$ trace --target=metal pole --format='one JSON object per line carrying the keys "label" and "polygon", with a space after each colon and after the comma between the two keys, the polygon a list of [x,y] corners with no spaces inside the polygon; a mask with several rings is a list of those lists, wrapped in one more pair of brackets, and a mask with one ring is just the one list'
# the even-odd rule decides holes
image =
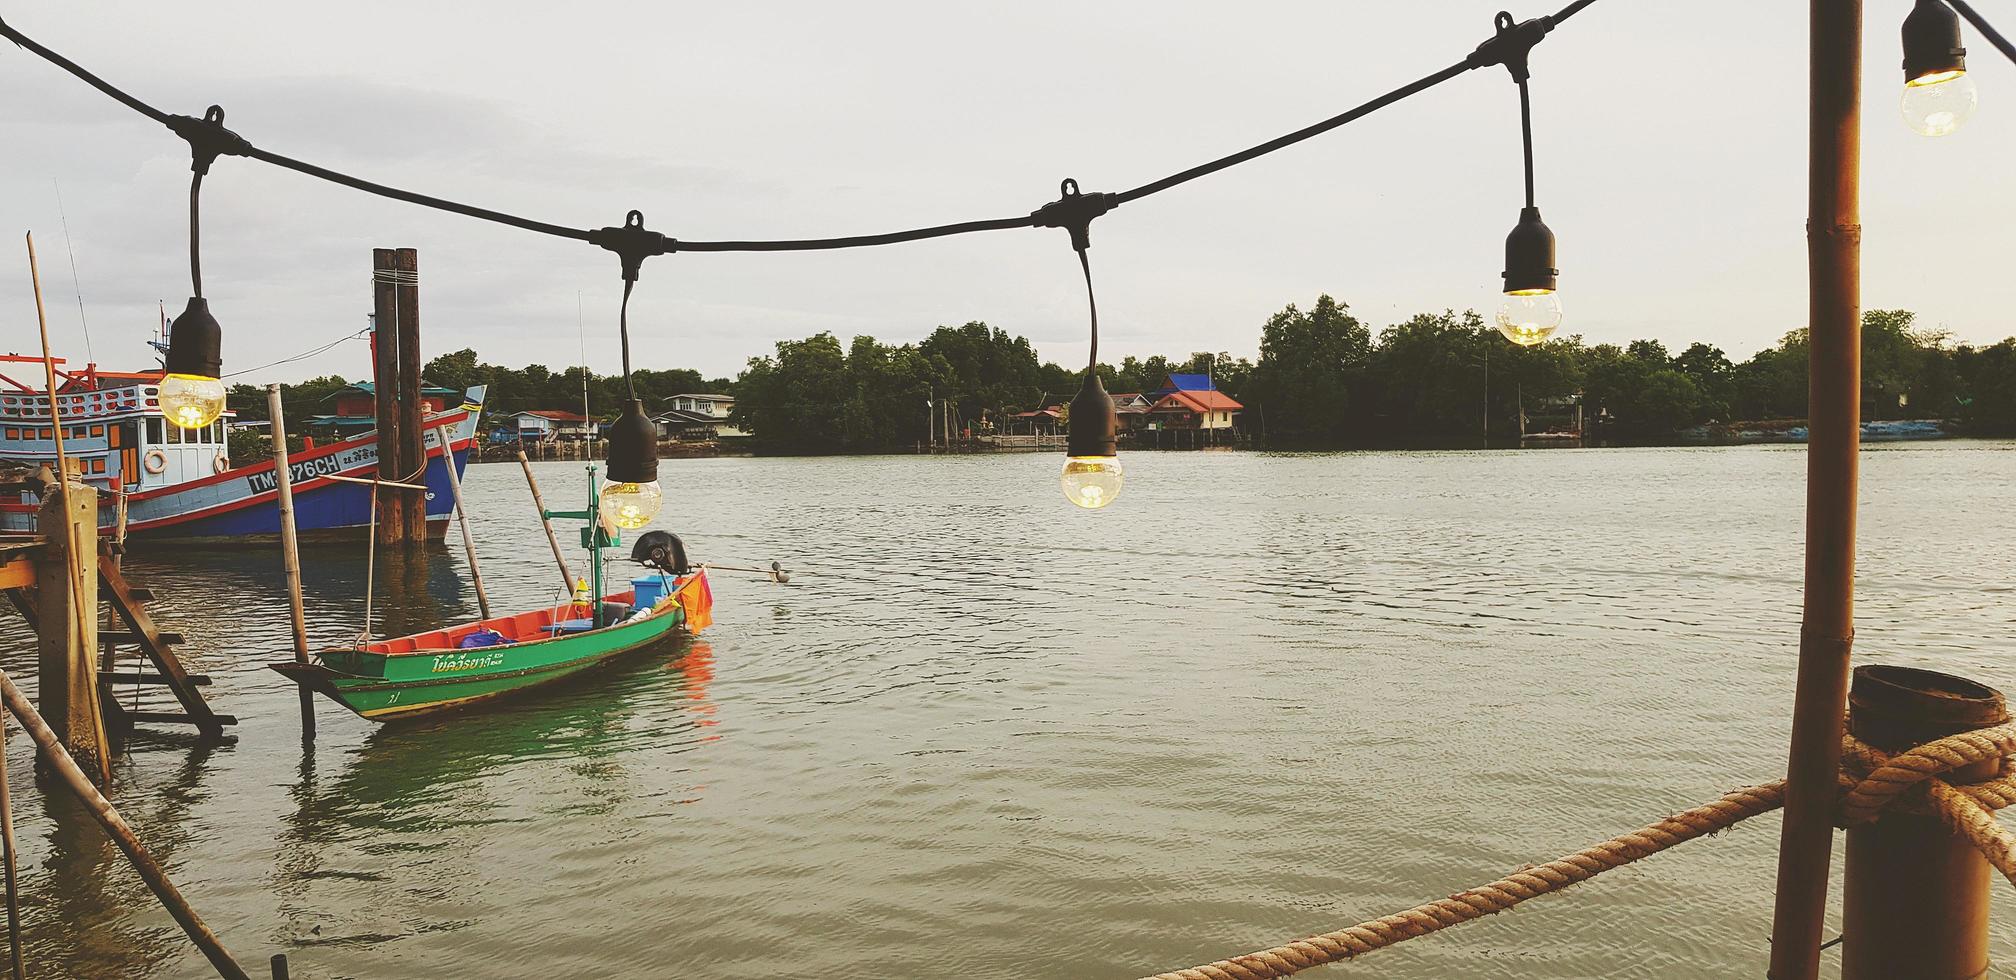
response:
{"label": "metal pole", "polygon": [[489,619],[491,614],[464,505],[454,458],[450,433],[445,426],[437,427],[436,432],[442,446],[454,507],[471,572],[473,586],[476,593],[482,618]]}
{"label": "metal pole", "polygon": [[1810,381],[1804,605],[1778,869],[1769,976],[1774,980],[1814,980],[1818,972],[1833,839],[1832,821],[1853,635],[1853,586],[1859,438],[1860,338],[1859,313],[1859,157],[1861,34],[1861,0],[1811,0],[1811,70],[1809,156],[1809,265]]}
{"label": "metal pole", "polygon": [[12,980],[25,980],[25,972],[22,958],[15,843],[11,806],[11,798],[6,769],[5,736],[6,721],[4,712],[0,712],[0,844],[4,844],[5,882]]}
{"label": "metal pole", "polygon": [[110,802],[95,787],[4,671],[0,671],[0,699],[30,734],[54,774],[81,801],[94,820],[107,832],[160,902],[225,980],[250,980],[198,914],[191,907]]}
{"label": "metal pole", "polygon": [[575,590],[575,580],[570,571],[544,506],[539,487],[521,443],[517,456],[527,481],[546,536],[563,579],[563,592],[570,597]]}
{"label": "metal pole", "polygon": [[[279,511],[283,564],[288,588],[295,659],[298,664],[308,664],[309,655],[289,457],[282,402],[282,390],[280,384],[268,384],[270,435],[274,451],[274,469]],[[313,694],[307,686],[299,686],[303,739],[312,742],[317,732],[313,705]]]}
{"label": "metal pole", "polygon": [[[1936,816],[1892,808],[1871,823],[1848,830],[1845,863],[1842,980],[1976,980],[1987,975],[1991,865],[1969,841],[1947,829]],[[1871,665],[1854,670],[1849,725],[1857,739],[1892,754],[1950,735],[2006,723],[2010,715],[2000,692],[1955,676],[1899,666]],[[1945,774],[1942,778],[1956,784],[1994,777],[1999,767],[1995,759]]]}
{"label": "metal pole", "polygon": [[589,613],[591,627],[600,628],[604,588],[601,541],[608,526],[603,520],[599,508],[599,492],[596,467],[592,463],[587,467],[589,490],[587,512],[590,523],[587,539],[590,553],[591,607]]}

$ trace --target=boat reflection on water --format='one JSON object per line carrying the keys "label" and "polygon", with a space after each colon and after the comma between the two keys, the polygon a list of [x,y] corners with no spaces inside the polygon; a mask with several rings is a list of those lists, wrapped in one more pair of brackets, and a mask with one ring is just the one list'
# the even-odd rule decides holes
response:
{"label": "boat reflection on water", "polygon": [[681,634],[607,664],[471,711],[450,711],[375,726],[353,750],[321,757],[322,768],[341,767],[331,776],[319,772],[311,749],[290,792],[295,804],[275,839],[280,852],[269,887],[281,897],[288,942],[297,949],[321,945],[368,946],[419,933],[459,928],[491,914],[485,885],[502,861],[533,861],[540,847],[523,848],[501,858],[495,849],[515,835],[508,827],[611,815],[624,817],[669,795],[690,796],[703,787],[662,785],[663,772],[635,770],[642,746],[698,745],[718,738],[705,687],[713,675],[712,649]]}
{"label": "boat reflection on water", "polygon": [[[721,724],[716,715],[716,705],[708,698],[707,687],[714,678],[715,663],[712,645],[703,640],[692,639],[685,654],[668,664],[667,669],[679,673],[685,680],[684,700],[686,709],[693,717],[693,724],[700,729],[711,729]],[[719,733],[710,731],[701,736],[700,742],[718,741],[721,737]]]}
{"label": "boat reflection on water", "polygon": [[[108,977],[145,977],[158,975],[181,950],[161,940],[155,916],[135,917],[132,910],[150,905],[151,898],[122,853],[74,797],[62,792],[17,792],[15,807],[33,799],[34,811],[16,810],[17,831],[39,824],[47,829],[42,859],[21,868],[23,956],[37,980],[96,980]],[[137,764],[128,759],[119,767],[118,806],[129,822],[148,829],[147,844],[155,855],[168,860],[193,845],[190,813],[207,800],[201,786],[217,747],[213,742],[143,754]],[[19,748],[26,739],[17,729],[9,734],[21,771],[9,773],[19,786],[35,787],[26,763],[32,754]],[[181,760],[171,768],[160,765],[167,757]],[[24,851],[36,849],[24,836]]]}

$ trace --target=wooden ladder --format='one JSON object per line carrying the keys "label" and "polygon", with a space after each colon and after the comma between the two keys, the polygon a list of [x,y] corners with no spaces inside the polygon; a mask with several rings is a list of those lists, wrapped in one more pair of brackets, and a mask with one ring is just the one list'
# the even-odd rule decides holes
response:
{"label": "wooden ladder", "polygon": [[[180,633],[159,630],[143,603],[153,595],[147,589],[131,586],[113,561],[99,561],[101,599],[112,606],[128,629],[124,632],[101,631],[100,638],[104,648],[104,667],[98,675],[107,724],[125,733],[136,723],[193,724],[204,737],[221,737],[224,727],[238,724],[234,716],[214,712],[199,689],[211,683],[209,676],[187,672],[171,647],[184,641]],[[177,712],[132,709],[120,704],[112,691],[116,683],[167,687],[182,708]],[[116,672],[113,668],[115,647],[122,645],[136,646],[155,671]]]}

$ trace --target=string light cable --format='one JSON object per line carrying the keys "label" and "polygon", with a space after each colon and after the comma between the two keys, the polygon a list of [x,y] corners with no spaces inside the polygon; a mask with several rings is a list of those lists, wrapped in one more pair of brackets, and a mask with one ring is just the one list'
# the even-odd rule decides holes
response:
{"label": "string light cable", "polygon": [[250,158],[386,198],[599,246],[618,255],[624,287],[619,319],[627,405],[609,433],[608,485],[599,505],[608,524],[639,528],[659,510],[656,429],[636,397],[629,364],[628,301],[646,258],[676,252],[759,252],[851,249],[1026,227],[1066,228],[1086,282],[1090,331],[1086,379],[1072,406],[1062,487],[1070,502],[1092,510],[1111,503],[1121,486],[1115,409],[1098,376],[1098,319],[1088,254],[1090,222],[1111,210],[1322,135],[1476,69],[1505,66],[1519,85],[1527,196],[1519,225],[1507,240],[1506,305],[1499,315],[1501,331],[1519,343],[1536,343],[1559,324],[1552,234],[1540,220],[1534,202],[1528,54],[1550,32],[1595,1],[1575,0],[1555,13],[1519,22],[1502,10],[1494,19],[1496,31],[1461,60],[1312,125],[1118,193],[1086,193],[1070,178],[1061,183],[1059,198],[1026,215],[968,221],[850,237],[770,240],[680,240],[646,228],[640,211],[629,211],[622,225],[595,229],[575,228],[386,185],[265,150],[224,126],[224,110],[214,105],[200,118],[166,113],[116,87],[0,20],[0,35],[176,133],[190,145],[193,172],[190,196],[190,250],[192,297],[171,338],[167,377],[190,389],[190,419],[224,404],[218,353],[220,332],[202,296],[199,239],[199,197],[203,177],[219,155]]}
{"label": "string light cable", "polygon": [[1979,14],[1967,0],[1943,0],[1979,31],[1996,48],[2013,64],[2016,64],[2016,44],[2013,44]]}
{"label": "string light cable", "polygon": [[[203,119],[167,113],[113,85],[0,19],[0,35],[88,84],[136,112],[166,126],[186,140],[197,154],[243,156],[383,197],[561,238],[593,243],[624,256],[627,268],[632,254],[653,255],[674,252],[746,252],[835,250],[909,242],[971,233],[1037,226],[1037,214],[970,221],[850,237],[773,240],[677,240],[629,223],[620,228],[584,229],[547,222],[383,184],[262,149],[222,126],[223,113],[214,107]],[[1114,205],[1132,202],[1323,134],[1475,69],[1506,64],[1508,58],[1520,57],[1551,30],[1591,4],[1594,0],[1576,0],[1556,13],[1519,23],[1514,31],[1501,30],[1460,61],[1310,126],[1114,195]],[[1509,21],[1511,15],[1500,13],[1499,22]]]}

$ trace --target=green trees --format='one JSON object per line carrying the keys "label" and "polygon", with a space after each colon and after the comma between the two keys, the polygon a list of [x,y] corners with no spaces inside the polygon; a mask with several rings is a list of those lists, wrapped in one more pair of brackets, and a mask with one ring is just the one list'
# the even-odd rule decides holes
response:
{"label": "green trees", "polygon": [[1340,441],[1352,437],[1360,420],[1353,410],[1353,398],[1361,399],[1372,347],[1370,330],[1348,312],[1348,307],[1324,293],[1306,313],[1291,304],[1270,318],[1261,330],[1260,355],[1242,394],[1269,414],[1269,434],[1287,441]]}
{"label": "green trees", "polygon": [[[1306,310],[1291,303],[1261,323],[1258,362],[1206,351],[1184,357],[1132,356],[1096,368],[1110,392],[1153,392],[1173,373],[1202,373],[1248,408],[1242,425],[1276,445],[1409,445],[1475,441],[1487,426],[1495,439],[1530,431],[1571,424],[1578,398],[1587,426],[1605,438],[1656,442],[1703,423],[1802,418],[1806,412],[1808,333],[1798,328],[1739,365],[1714,346],[1696,342],[1675,355],[1657,340],[1591,345],[1569,336],[1527,348],[1508,343],[1474,311],[1422,313],[1375,332],[1340,301],[1323,294]],[[637,392],[655,412],[670,395],[696,391],[734,394],[738,399],[736,421],[767,451],[793,454],[898,450],[923,440],[935,416],[926,405],[951,406],[956,424],[981,430],[1019,411],[1067,403],[1081,383],[1081,369],[1042,361],[1027,338],[975,321],[936,329],[916,344],[889,345],[862,335],[845,344],[831,333],[776,344],[773,354],[752,358],[738,379],[708,379],[689,369],[636,371]],[[1979,434],[2016,435],[2016,337],[1987,347],[1953,346],[1947,334],[1917,328],[1909,310],[1869,310],[1864,313],[1863,417],[1952,419]],[[429,382],[457,389],[488,383],[491,416],[532,408],[579,410],[585,378],[590,414],[609,418],[624,398],[621,378],[535,365],[514,370],[483,362],[473,349],[442,353],[424,367]],[[333,375],[285,388],[289,418],[328,413],[327,396],[346,383]],[[266,417],[264,388],[239,384],[230,390],[230,405],[244,419]]]}
{"label": "green trees", "polygon": [[[763,451],[806,454],[886,451],[924,440],[930,417],[926,402],[934,396],[959,398],[953,371],[942,354],[924,351],[920,345],[888,346],[866,336],[855,337],[847,349],[829,332],[799,341],[779,341],[772,356],[752,358],[736,385],[735,423],[753,436]],[[1034,352],[1018,337],[1014,339],[1028,355],[1027,370],[1034,370]],[[976,372],[982,359],[967,362]]]}

